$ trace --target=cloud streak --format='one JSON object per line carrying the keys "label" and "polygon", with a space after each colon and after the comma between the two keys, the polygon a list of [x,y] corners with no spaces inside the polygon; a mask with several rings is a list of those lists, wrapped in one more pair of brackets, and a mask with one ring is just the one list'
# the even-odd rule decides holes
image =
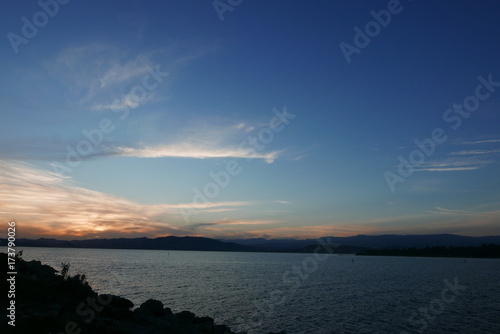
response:
{"label": "cloud streak", "polygon": [[37,169],[26,163],[7,161],[0,161],[0,215],[6,219],[13,220],[21,227],[19,237],[37,238],[43,236],[64,239],[79,239],[101,237],[155,237],[167,235],[189,236],[234,237],[290,237],[307,238],[331,235],[342,236],[361,234],[402,233],[459,233],[471,235],[498,233],[498,202],[487,206],[493,209],[488,211],[454,210],[437,206],[434,210],[411,216],[384,218],[362,222],[334,222],[323,225],[311,225],[283,226],[286,222],[281,220],[228,218],[210,221],[202,221],[186,226],[181,216],[182,210],[195,208],[203,213],[234,211],[256,203],[246,201],[197,203],[159,204],[150,205],[142,204],[109,194],[84,188],[74,183],[71,178],[61,176],[53,172]]}
{"label": "cloud streak", "polygon": [[496,143],[500,143],[500,139],[489,139],[489,140],[471,141],[466,141],[458,142],[458,144],[470,145],[487,144]]}
{"label": "cloud streak", "polygon": [[415,168],[415,171],[444,172],[467,171],[476,170],[488,164],[492,163],[492,161],[478,158],[474,157],[452,157],[446,159],[431,161],[423,164],[421,167]]}
{"label": "cloud streak", "polygon": [[[217,127],[201,127],[195,135],[193,128],[182,129],[177,136],[178,138],[170,139],[171,143],[147,145],[127,146],[117,144],[105,143],[95,148],[93,152],[79,158],[83,160],[92,160],[98,158],[113,157],[117,156],[141,158],[192,158],[196,159],[223,158],[258,159],[271,164],[282,155],[283,150],[259,151],[247,145],[235,145],[230,142],[242,143],[236,137],[235,131],[240,134],[248,132],[250,127],[244,126],[240,123],[234,126],[221,129]],[[69,143],[61,140],[51,140],[40,138],[25,139],[22,143],[14,142],[10,145],[0,146],[0,158],[4,158],[20,160],[63,160],[67,153],[66,147],[76,147],[78,142]],[[120,108],[121,102],[117,102],[116,108]]]}
{"label": "cloud streak", "polygon": [[164,235],[198,235],[191,230],[182,227],[181,210],[195,206],[201,212],[220,209],[237,209],[242,206],[251,204],[247,202],[220,202],[195,204],[191,203],[147,205],[141,204],[113,195],[91,190],[75,185],[69,177],[64,177],[50,171],[38,170],[25,163],[0,161],[0,214],[8,219],[17,221],[22,228],[22,237],[39,236],[43,235],[67,238],[87,238],[111,236],[116,237],[128,237],[147,236],[154,237]]}
{"label": "cloud streak", "polygon": [[453,152],[448,155],[480,155],[489,154],[500,153],[500,150],[496,149],[497,150],[470,150]]}
{"label": "cloud streak", "polygon": [[129,93],[121,98],[114,101],[113,103],[109,104],[101,104],[95,105],[90,109],[93,110],[101,111],[106,110],[117,110],[127,108],[134,109],[138,107],[141,103],[143,103],[147,102],[147,99],[143,100],[144,101],[139,101],[133,97],[131,93]]}
{"label": "cloud streak", "polygon": [[203,159],[208,158],[233,158],[256,159],[262,159],[271,164],[279,155],[280,151],[273,151],[265,153],[259,153],[252,149],[245,149],[218,147],[213,147],[202,145],[200,146],[195,144],[185,143],[181,143],[181,144],[146,146],[140,148],[122,147],[111,148],[113,155],[144,158],[161,158],[166,157],[189,158]]}
{"label": "cloud streak", "polygon": [[443,208],[441,207],[437,206],[435,207],[436,211],[427,211],[430,213],[434,213],[448,215],[477,215],[477,213],[469,213],[463,210],[456,210]]}
{"label": "cloud streak", "polygon": [[[215,226],[228,225],[232,227],[232,228],[242,226],[250,226],[266,225],[280,223],[284,221],[274,220],[227,220],[211,222],[192,224],[186,226],[186,228],[195,230],[201,228],[205,228]],[[210,230],[223,232],[226,228],[223,229],[209,228]]]}

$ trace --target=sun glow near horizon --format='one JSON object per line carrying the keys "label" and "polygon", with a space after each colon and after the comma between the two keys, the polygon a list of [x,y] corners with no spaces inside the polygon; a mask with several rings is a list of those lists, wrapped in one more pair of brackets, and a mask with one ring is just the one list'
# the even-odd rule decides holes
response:
{"label": "sun glow near horizon", "polygon": [[30,37],[24,37],[26,20],[45,14],[38,3],[14,1],[1,15],[6,38],[0,46],[3,67],[0,84],[0,211],[3,218],[17,221],[21,236],[69,238],[128,237],[179,235],[221,238],[307,238],[369,234],[419,234],[500,235],[500,168],[500,87],[497,4],[485,3],[401,2],[397,15],[378,33],[362,31],[378,24],[371,13],[386,13],[387,3],[309,2],[248,2],[222,14],[208,4],[190,0],[180,1],[117,2],[113,1],[68,2]]}

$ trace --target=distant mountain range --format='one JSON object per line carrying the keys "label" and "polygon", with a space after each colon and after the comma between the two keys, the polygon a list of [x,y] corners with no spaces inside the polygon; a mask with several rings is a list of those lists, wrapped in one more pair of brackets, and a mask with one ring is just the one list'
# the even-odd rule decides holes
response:
{"label": "distant mountain range", "polygon": [[[264,252],[294,252],[305,253],[314,252],[319,244],[317,239],[264,239],[260,238],[248,239],[225,239],[219,240],[200,237],[181,237],[169,236],[156,238],[130,238],[75,240],[70,241],[44,238],[38,239],[19,239],[15,242],[17,247],[50,247],[83,248],[124,249],[184,250],[209,251]],[[335,246],[335,253],[342,253],[353,254],[366,249],[387,249],[437,247],[445,247],[449,246],[460,247],[476,247],[485,244],[495,244],[500,245],[500,236],[471,237],[448,234],[438,234],[434,235],[383,235],[375,236],[361,235],[349,237],[326,237],[321,240]],[[6,246],[7,239],[0,239],[0,246]]]}
{"label": "distant mountain range", "polygon": [[[435,234],[433,235],[382,235],[376,236],[362,235],[347,237],[330,237],[322,238],[329,241],[330,243],[361,248],[380,249],[408,248],[413,247],[419,248],[439,246],[446,246],[465,247],[480,246],[483,244],[500,244],[500,236],[471,237],[448,234]],[[300,249],[318,243],[316,239],[296,240],[298,239],[271,239],[255,238],[253,239],[230,239],[232,240],[221,239],[221,241],[228,241],[242,245],[256,247],[260,249],[265,249],[269,251],[284,251],[294,249]]]}
{"label": "distant mountain range", "polygon": [[[254,247],[242,245],[236,243],[219,241],[214,239],[199,237],[182,237],[168,236],[151,239],[146,237],[140,238],[97,239],[79,240],[73,240],[69,241],[65,240],[49,239],[43,238],[34,240],[32,239],[20,239],[16,240],[16,247],[51,247],[74,248],[92,248],[115,249],[137,249],[160,250],[185,250],[208,251],[257,251]],[[8,241],[5,239],[0,239],[0,245],[5,246]]]}

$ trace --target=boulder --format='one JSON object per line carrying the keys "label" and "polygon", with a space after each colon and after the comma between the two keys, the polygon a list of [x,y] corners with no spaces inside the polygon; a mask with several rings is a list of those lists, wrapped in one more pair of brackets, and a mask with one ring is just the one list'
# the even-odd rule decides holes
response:
{"label": "boulder", "polygon": [[153,316],[159,316],[163,315],[163,303],[160,301],[152,299],[149,299],[140,306],[141,309],[145,309],[146,310]]}
{"label": "boulder", "polygon": [[99,305],[103,305],[102,315],[106,317],[110,317],[120,319],[131,318],[133,314],[130,310],[133,306],[133,303],[129,300],[125,298],[113,295],[107,294],[103,294],[98,296],[97,301],[98,299]]}
{"label": "boulder", "polygon": [[191,324],[195,318],[195,314],[191,312],[187,311],[183,311],[175,315],[177,320],[182,323],[186,323]]}

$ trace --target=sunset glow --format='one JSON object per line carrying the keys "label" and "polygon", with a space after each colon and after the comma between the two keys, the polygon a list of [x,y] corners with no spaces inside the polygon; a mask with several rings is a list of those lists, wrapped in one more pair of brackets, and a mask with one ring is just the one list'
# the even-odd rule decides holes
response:
{"label": "sunset glow", "polygon": [[[65,239],[177,236],[203,236],[217,238],[307,238],[364,234],[418,234],[451,233],[471,236],[500,235],[500,83],[497,15],[484,4],[463,3],[452,6],[435,2],[407,2],[391,23],[361,47],[362,37],[354,34],[370,20],[373,4],[342,2],[297,2],[293,5],[245,2],[221,18],[209,2],[129,2],[112,5],[99,1],[84,4],[74,1],[60,7],[58,14],[25,43],[6,38],[0,46],[3,57],[0,97],[0,212],[3,220],[17,222],[19,238],[51,237]],[[22,18],[40,10],[36,2],[22,2],[2,17],[5,38],[9,32],[22,35]],[[471,12],[471,23],[458,19]]]}

